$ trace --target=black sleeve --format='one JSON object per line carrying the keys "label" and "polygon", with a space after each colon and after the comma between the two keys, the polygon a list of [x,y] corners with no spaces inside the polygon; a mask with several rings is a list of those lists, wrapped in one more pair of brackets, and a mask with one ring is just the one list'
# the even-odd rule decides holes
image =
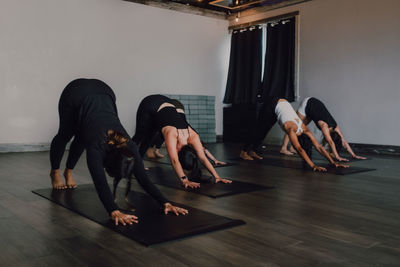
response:
{"label": "black sleeve", "polygon": [[145,191],[149,194],[161,204],[163,204],[169,202],[162,194],[156,186],[152,183],[148,177],[144,168],[143,162],[141,157],[138,151],[138,149],[135,143],[131,141],[131,142],[128,143],[128,147],[127,147],[129,151],[134,158],[134,162],[133,171],[134,175],[139,183]]}
{"label": "black sleeve", "polygon": [[115,204],[113,196],[108,184],[105,173],[103,164],[104,158],[104,153],[98,149],[92,148],[87,148],[87,164],[94,183],[96,189],[99,197],[105,208],[109,213],[119,209],[117,205]]}

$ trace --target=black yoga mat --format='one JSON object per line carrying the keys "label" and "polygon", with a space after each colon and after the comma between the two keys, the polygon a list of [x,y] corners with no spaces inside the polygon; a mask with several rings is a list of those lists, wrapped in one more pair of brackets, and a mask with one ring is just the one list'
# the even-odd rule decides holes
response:
{"label": "black yoga mat", "polygon": [[79,214],[121,234],[142,244],[147,246],[209,232],[224,229],[235,226],[245,224],[243,220],[235,220],[179,204],[175,205],[189,210],[189,214],[176,216],[171,214],[165,215],[156,201],[146,194],[132,191],[128,196],[129,201],[136,210],[132,213],[140,218],[138,224],[122,226],[123,225],[115,226],[100,201],[93,185],[79,185],[77,189],[57,190],[53,190],[49,188],[34,190],[33,193],[37,194]]}
{"label": "black yoga mat", "polygon": [[246,182],[234,181],[230,184],[219,183],[215,184],[216,183],[201,184],[200,188],[186,188],[182,187],[179,181],[176,177],[176,175],[171,166],[170,168],[164,167],[151,167],[147,173],[153,183],[177,189],[183,190],[194,193],[204,195],[214,198],[226,196],[253,191],[267,189],[271,189],[275,187],[271,186],[263,186]]}
{"label": "black yoga mat", "polygon": [[[366,157],[366,159],[357,159],[352,157],[348,155],[343,156],[342,157],[347,159],[349,160],[348,162],[356,162],[361,161],[372,160],[372,158],[370,157]],[[325,159],[322,155],[318,154],[316,156],[313,152],[313,158],[315,158],[321,160]],[[342,162],[342,163],[346,163],[347,162]]]}
{"label": "black yoga mat", "polygon": [[[301,158],[298,154],[290,155],[286,155],[282,154],[277,150],[265,150],[261,153],[265,156],[274,156],[281,157],[285,159],[297,158]],[[365,160],[353,158],[350,155],[346,154],[346,155],[342,156],[350,161],[349,162],[370,160],[373,158],[368,157],[367,156]],[[313,150],[312,157],[319,160],[324,160],[326,159],[315,150]]]}
{"label": "black yoga mat", "polygon": [[[238,157],[230,160],[235,160],[252,164],[261,164],[265,165],[276,166],[286,168],[303,169],[312,171],[312,168],[303,168],[302,160],[298,159],[276,158],[266,157],[262,160],[253,160],[251,161],[242,159]],[[351,166],[348,168],[337,168],[328,164],[324,163],[317,162],[313,161],[319,166],[327,168],[327,172],[339,175],[345,175],[363,172],[372,171],[377,169],[370,168],[366,168]]]}
{"label": "black yoga mat", "polygon": [[[169,165],[171,165],[171,164],[168,158],[166,157],[158,159],[151,159],[147,158],[144,160],[148,161],[158,163]],[[226,167],[238,165],[237,163],[233,162],[229,162],[223,161],[227,164],[222,165],[218,165],[212,164],[214,163],[210,161],[214,168]]]}

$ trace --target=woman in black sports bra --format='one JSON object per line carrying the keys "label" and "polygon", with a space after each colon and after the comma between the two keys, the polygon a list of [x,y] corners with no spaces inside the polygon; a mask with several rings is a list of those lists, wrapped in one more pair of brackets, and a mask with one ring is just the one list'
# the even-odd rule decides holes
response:
{"label": "woman in black sports bra", "polygon": [[200,187],[199,183],[189,181],[185,174],[179,161],[178,153],[184,146],[188,145],[192,146],[201,162],[213,176],[216,182],[231,183],[231,181],[220,177],[212,165],[207,159],[202,144],[198,135],[187,122],[184,114],[178,113],[173,103],[172,99],[162,95],[151,95],[144,98],[138,107],[136,123],[136,131],[132,140],[139,145],[139,153],[143,156],[147,149],[154,143],[154,139],[157,138],[157,132],[161,132],[164,138],[168,154],[172,165],[183,186],[191,188]]}

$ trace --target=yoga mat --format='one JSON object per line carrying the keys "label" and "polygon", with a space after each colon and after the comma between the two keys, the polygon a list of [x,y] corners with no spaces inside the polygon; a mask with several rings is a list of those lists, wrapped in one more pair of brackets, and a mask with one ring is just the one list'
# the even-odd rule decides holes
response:
{"label": "yoga mat", "polygon": [[[158,159],[151,159],[147,158],[144,160],[148,161],[158,163],[169,165],[171,165],[171,164],[168,158],[166,157]],[[215,165],[210,161],[214,168],[226,167],[238,165],[238,163],[233,162],[229,162],[223,161],[227,164],[223,165]]]}
{"label": "yoga mat", "polygon": [[168,168],[169,167],[151,167],[147,173],[149,177],[153,183],[177,189],[182,190],[215,198],[248,192],[259,190],[270,189],[275,188],[272,186],[263,186],[246,182],[234,181],[230,184],[219,183],[215,184],[216,183],[201,184],[200,188],[186,188],[182,187],[179,181],[176,177],[176,175],[172,167]]}
{"label": "yoga mat", "polygon": [[246,223],[241,220],[235,220],[179,204],[175,205],[189,210],[189,214],[176,216],[172,214],[165,215],[156,201],[146,194],[132,191],[128,196],[129,201],[135,208],[134,215],[138,216],[139,220],[138,224],[122,226],[123,225],[115,226],[113,221],[109,220],[109,216],[101,203],[93,185],[79,185],[77,189],[57,190],[53,190],[50,188],[34,190],[33,193],[37,194],[64,207],[117,232],[146,246],[187,237],[244,224]]}
{"label": "yoga mat", "polygon": [[[277,158],[266,157],[262,160],[256,160],[250,161],[242,159],[238,157],[230,160],[235,160],[252,164],[260,164],[281,167],[285,168],[302,169],[312,171],[312,168],[303,168],[303,164],[300,158],[295,159]],[[328,173],[331,173],[339,175],[345,175],[376,170],[372,168],[366,168],[351,166],[348,168],[337,168],[325,163],[317,162],[314,161],[317,165],[326,168]]]}
{"label": "yoga mat", "polygon": [[[348,162],[356,162],[361,161],[372,160],[372,158],[370,157],[363,156],[366,157],[366,159],[357,159],[352,157],[348,155],[346,155],[341,157],[348,159],[349,160]],[[319,154],[314,154],[313,152],[313,158],[315,158],[319,160],[324,160],[325,158],[317,152]],[[347,162],[342,162],[342,163],[346,163]],[[362,156],[364,155],[360,155]]]}
{"label": "yoga mat", "polygon": [[[264,155],[272,156],[276,156],[281,157],[285,159],[297,158],[301,158],[298,154],[290,155],[285,155],[276,150],[265,150],[261,153]],[[350,155],[346,154],[346,155],[342,156],[350,161],[349,162],[370,160],[373,158],[368,157],[364,160],[352,158]],[[315,150],[313,150],[312,157],[319,160],[324,160],[326,159]]]}

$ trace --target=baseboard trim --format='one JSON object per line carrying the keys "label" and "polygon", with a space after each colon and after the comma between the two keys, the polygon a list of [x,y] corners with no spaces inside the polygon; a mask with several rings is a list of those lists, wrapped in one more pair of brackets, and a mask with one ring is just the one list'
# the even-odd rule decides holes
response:
{"label": "baseboard trim", "polygon": [[351,148],[357,153],[364,154],[372,154],[390,156],[400,156],[400,146],[384,145],[370,144],[350,143]]}
{"label": "baseboard trim", "polygon": [[4,144],[0,144],[0,153],[19,152],[31,152],[42,151],[46,151],[50,150],[50,143],[6,143]]}
{"label": "baseboard trim", "polygon": [[[389,156],[400,156],[400,146],[382,145],[372,144],[350,143],[350,145],[355,152],[361,154],[371,154]],[[46,151],[50,151],[50,143],[7,143],[3,144],[0,144],[0,153],[19,152],[27,152]],[[266,144],[271,145],[281,145],[282,140],[279,138],[268,138]],[[217,135],[217,143],[223,143],[223,135]],[[67,148],[68,150],[69,145],[68,143]]]}

